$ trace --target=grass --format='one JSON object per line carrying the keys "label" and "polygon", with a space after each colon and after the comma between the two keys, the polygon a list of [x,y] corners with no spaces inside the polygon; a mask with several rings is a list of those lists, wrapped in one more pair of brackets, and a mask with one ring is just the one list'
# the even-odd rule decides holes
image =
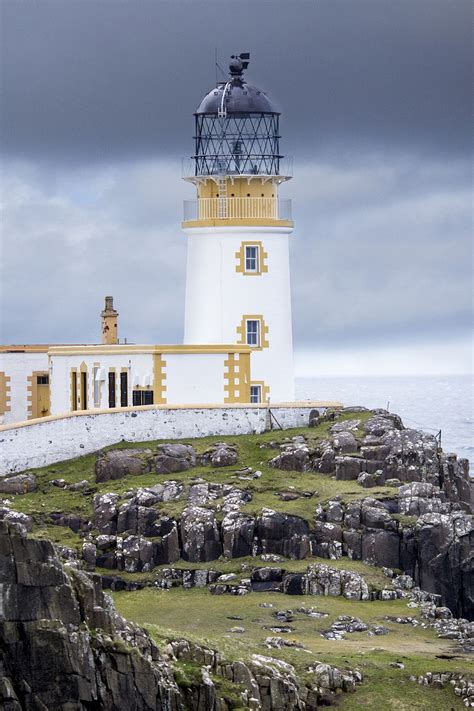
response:
{"label": "grass", "polygon": [[[242,509],[252,515],[256,515],[264,508],[269,508],[289,514],[300,516],[311,522],[317,504],[323,504],[336,495],[347,501],[367,496],[367,491],[353,481],[337,481],[330,476],[314,472],[287,472],[272,468],[268,461],[278,454],[278,448],[268,447],[271,442],[279,443],[297,434],[305,434],[310,446],[316,446],[328,437],[331,422],[323,422],[316,428],[300,428],[282,431],[272,431],[257,435],[217,436],[188,440],[200,454],[216,441],[225,441],[237,447],[240,460],[236,466],[217,468],[200,466],[181,473],[162,475],[151,473],[100,483],[95,482],[95,455],[89,455],[31,471],[37,476],[38,488],[34,493],[12,496],[14,509],[33,516],[36,525],[42,527],[50,523],[50,514],[57,512],[74,513],[84,517],[92,518],[92,499],[95,493],[113,492],[121,496],[131,489],[150,486],[174,479],[182,483],[186,490],[197,477],[210,482],[231,484],[252,493],[252,500]],[[157,505],[164,515],[179,517],[187,504],[185,494],[181,499]],[[90,489],[86,492],[76,492],[54,486],[51,482],[55,479],[64,479],[68,485],[85,479],[89,481]],[[126,448],[153,449],[165,440],[134,443],[122,442],[107,449],[122,449]],[[235,471],[244,466],[263,472],[261,478],[245,481],[239,479]],[[377,487],[370,490],[370,495],[374,497],[393,495],[393,491],[386,487]],[[282,501],[277,494],[283,491],[290,491],[301,494],[301,498],[290,501]],[[357,418],[365,421],[371,413],[357,413]],[[354,416],[347,413],[339,419],[350,419]],[[312,497],[303,497],[308,491]],[[217,500],[212,506],[219,506]]]}
{"label": "grass", "polygon": [[[437,639],[432,630],[385,621],[385,615],[419,615],[417,610],[407,609],[405,601],[354,602],[339,598],[296,596],[287,597],[274,593],[255,593],[244,596],[213,596],[205,589],[184,590],[179,588],[166,591],[149,588],[132,593],[114,593],[117,609],[127,618],[146,627],[158,641],[183,637],[220,651],[226,660],[249,659],[256,653],[281,659],[294,665],[298,674],[308,678],[308,667],[319,660],[344,668],[358,668],[363,672],[365,681],[355,694],[340,697],[339,708],[379,711],[383,707],[390,709],[427,709],[443,711],[464,708],[450,688],[442,690],[428,689],[408,680],[411,675],[419,675],[428,671],[473,672],[473,666],[466,656],[458,655],[451,659],[438,659],[439,654],[450,655],[450,641]],[[391,630],[390,635],[370,637],[365,633],[348,634],[343,641],[329,641],[320,636],[321,631],[329,628],[336,617],[343,614],[359,617],[370,625],[382,624]],[[294,621],[290,622],[293,631],[287,636],[303,644],[304,648],[268,649],[264,643],[265,638],[276,634],[266,628],[277,624],[272,612],[289,608],[294,612]],[[300,608],[313,608],[329,616],[316,620],[296,611]],[[400,661],[406,666],[402,671],[388,666],[394,661]],[[235,626],[245,627],[245,633],[239,634],[228,631]],[[272,608],[262,608],[261,603],[272,603]],[[243,620],[229,620],[231,615],[240,616]]]}

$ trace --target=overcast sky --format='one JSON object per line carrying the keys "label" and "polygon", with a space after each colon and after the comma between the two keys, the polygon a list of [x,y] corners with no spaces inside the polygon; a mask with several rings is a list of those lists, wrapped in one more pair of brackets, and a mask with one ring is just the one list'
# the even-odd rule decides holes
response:
{"label": "overcast sky", "polygon": [[468,372],[470,365],[472,190],[470,88],[472,79],[470,21],[471,4],[466,0],[322,0],[116,1],[2,1],[1,46],[2,122],[2,342],[7,343],[95,342],[99,337],[99,314],[105,294],[113,294],[120,314],[120,336],[135,342],[178,343],[182,340],[184,297],[185,239],[180,230],[183,198],[193,198],[193,188],[181,180],[181,157],[192,154],[193,111],[215,82],[214,49],[225,69],[230,53],[251,52],[248,80],[270,93],[282,111],[282,149],[294,159],[294,179],[281,188],[282,197],[292,198],[295,227],[291,248],[295,348],[298,374]]}

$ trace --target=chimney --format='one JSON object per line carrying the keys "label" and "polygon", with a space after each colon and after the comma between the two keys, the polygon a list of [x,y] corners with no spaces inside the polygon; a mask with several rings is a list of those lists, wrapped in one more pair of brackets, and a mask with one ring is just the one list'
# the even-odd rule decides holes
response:
{"label": "chimney", "polygon": [[105,296],[105,309],[101,312],[102,334],[102,344],[110,345],[118,343],[118,312],[113,307],[113,296]]}

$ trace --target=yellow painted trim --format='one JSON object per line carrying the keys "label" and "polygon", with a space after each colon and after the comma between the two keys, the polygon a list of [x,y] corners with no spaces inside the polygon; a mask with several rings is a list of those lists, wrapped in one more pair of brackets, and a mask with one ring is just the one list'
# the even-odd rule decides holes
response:
{"label": "yellow painted trim", "polygon": [[[154,405],[146,405],[123,408],[117,408],[97,409],[85,411],[78,411],[47,416],[40,418],[3,425],[0,425],[0,432],[3,432],[53,421],[63,420],[78,416],[86,416],[107,414],[114,413],[131,413],[136,411],[157,410],[188,410],[193,411],[219,409],[267,409],[269,404],[265,403],[256,404],[244,403],[223,404],[221,403],[212,404],[208,404]],[[343,408],[343,403],[335,401],[297,401],[293,402],[272,403],[271,409],[288,408],[305,408],[309,410],[325,407],[326,408]]]}
{"label": "yellow painted trim", "polygon": [[0,353],[15,353],[32,352],[36,352],[47,353],[51,345],[0,345]]}
{"label": "yellow painted trim", "polygon": [[[264,249],[262,241],[242,241],[239,251],[238,250],[235,254],[237,261],[235,269],[236,272],[248,276],[259,276],[268,272],[268,266],[266,261],[268,257],[268,253]],[[245,256],[246,246],[258,247],[259,251],[258,262],[258,270],[254,271],[246,271],[245,266],[246,261]]]}
{"label": "yellow painted trim", "polygon": [[49,378],[49,371],[33,371],[27,378],[27,405],[28,419],[33,419],[42,418],[50,414],[50,385],[47,386],[47,395],[46,400],[47,406],[44,414],[40,414],[39,409],[40,404],[39,401],[39,387],[46,387],[44,386],[38,386],[37,381],[38,376]]}
{"label": "yellow painted trim", "polygon": [[197,220],[183,221],[181,224],[182,228],[207,227],[236,226],[257,226],[280,227],[294,227],[294,221],[284,220],[256,219],[226,219],[204,220]]}
{"label": "yellow painted trim", "polygon": [[11,387],[10,382],[11,378],[4,373],[6,372],[0,371],[0,415],[3,415],[11,410]]}
{"label": "yellow painted trim", "polygon": [[240,354],[229,353],[227,358],[224,362],[225,369],[224,374],[224,390],[225,394],[224,403],[249,403],[250,399],[250,353]]}
{"label": "yellow painted trim", "polygon": [[259,333],[260,337],[260,342],[259,346],[246,346],[253,351],[260,351],[269,346],[268,333],[269,335],[269,328],[266,324],[262,315],[252,315],[244,314],[240,324],[236,329],[239,338],[238,342],[246,345],[246,321],[251,320],[259,321],[260,323]]}
{"label": "yellow painted trim", "polygon": [[165,370],[166,366],[166,361],[164,361],[161,354],[155,354],[153,360],[153,396],[154,404],[166,404],[166,397],[165,393],[167,389],[165,384],[166,374]]}
{"label": "yellow painted trim", "polygon": [[219,354],[232,352],[239,353],[250,352],[251,348],[244,344],[186,345],[138,345],[134,344],[128,345],[117,345],[109,346],[97,344],[99,345],[57,346],[50,350],[50,356],[91,354],[98,355],[131,354],[135,353],[146,354],[188,353],[199,354]]}
{"label": "yellow painted trim", "polygon": [[267,403],[270,397],[270,388],[263,380],[255,381],[252,380],[250,383],[250,386],[261,386],[261,391],[262,403]]}

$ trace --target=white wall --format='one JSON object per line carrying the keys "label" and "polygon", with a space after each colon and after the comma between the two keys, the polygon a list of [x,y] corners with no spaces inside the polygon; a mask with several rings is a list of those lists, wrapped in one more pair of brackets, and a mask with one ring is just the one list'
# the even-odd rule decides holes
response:
{"label": "white wall", "polygon": [[[122,441],[134,442],[161,439],[177,439],[217,435],[231,435],[259,433],[268,428],[268,409],[260,406],[227,406],[203,408],[176,408],[146,406],[138,409],[116,410],[93,414],[74,414],[59,418],[51,417],[18,426],[0,426],[0,477],[32,468],[44,466],[96,451],[106,446]],[[284,428],[303,426],[308,424],[310,410],[315,407],[322,413],[326,408],[316,403],[310,403],[301,406],[291,407],[272,407],[272,412]]]}
{"label": "white wall", "polygon": [[166,363],[165,371],[166,375],[165,383],[166,387],[165,395],[168,404],[204,404],[223,403],[225,395],[224,388],[224,361],[228,358],[227,354],[204,354],[168,353],[163,356]]}
{"label": "white wall", "polygon": [[[251,380],[264,380],[270,387],[270,396],[273,401],[294,401],[294,385],[291,306],[288,237],[292,230],[284,227],[214,227],[210,228],[184,228],[188,241],[184,343],[236,343],[238,339],[236,330],[244,314],[262,314],[269,329],[269,348],[252,353]],[[237,260],[235,256],[244,241],[261,241],[267,254],[268,272],[254,277],[236,271]]]}
{"label": "white wall", "polygon": [[48,371],[48,356],[47,352],[41,353],[29,352],[0,353],[0,371],[5,372],[5,375],[10,377],[10,411],[0,416],[0,424],[24,421],[28,419],[28,394],[27,390],[28,384],[27,378],[35,371]]}

